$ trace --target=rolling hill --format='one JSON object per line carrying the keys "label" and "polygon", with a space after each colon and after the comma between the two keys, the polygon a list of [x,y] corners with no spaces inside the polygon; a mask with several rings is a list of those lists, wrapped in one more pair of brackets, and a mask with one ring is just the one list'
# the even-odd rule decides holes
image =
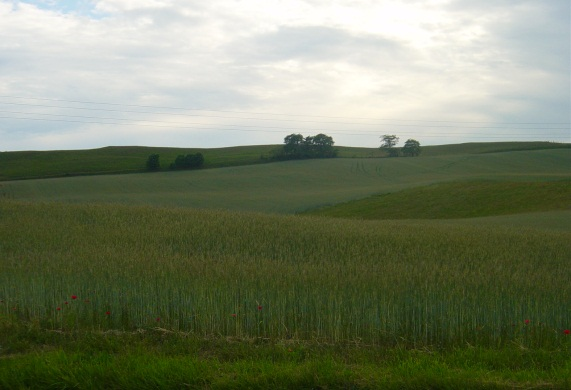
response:
{"label": "rolling hill", "polygon": [[[268,164],[245,165],[193,171],[169,171],[163,172],[71,177],[0,182],[0,197],[29,201],[54,201],[78,203],[115,203],[178,207],[204,208],[276,213],[297,213],[374,196],[384,195],[440,183],[461,182],[500,182],[519,183],[570,180],[571,151],[563,148],[513,151],[492,153],[493,147],[477,145],[477,149],[489,152],[434,155],[415,158],[344,158],[279,162]],[[498,197],[504,197],[514,189],[514,185],[494,185],[490,191]],[[522,201],[524,205],[510,212],[549,211],[536,207],[540,202]],[[569,203],[565,189],[552,185],[563,192],[558,202],[547,209],[563,209]],[[411,192],[409,197],[420,199],[427,194]],[[446,203],[446,191],[436,196]],[[255,153],[246,148],[241,153],[251,156]],[[440,215],[436,213],[431,217],[451,217],[446,213]],[[477,216],[490,215],[491,212],[477,213]],[[422,207],[422,202],[416,201],[418,207]],[[485,191],[485,186],[477,191]],[[400,208],[408,207],[401,203]],[[506,147],[500,144],[496,148]]]}
{"label": "rolling hill", "polygon": [[[340,158],[263,163],[274,145],[218,149],[106,148],[86,151],[20,152],[0,154],[0,388],[25,388],[39,384],[78,386],[83,381],[101,387],[123,387],[124,378],[144,378],[143,386],[188,385],[189,374],[203,387],[224,374],[233,386],[238,375],[263,379],[250,386],[267,388],[285,381],[304,367],[313,382],[296,382],[292,387],[320,387],[421,388],[569,388],[571,315],[565,304],[571,300],[569,260],[571,227],[571,151],[568,144],[530,143],[497,143],[427,146],[419,158],[384,158],[380,149],[340,148]],[[143,173],[141,169],[149,153],[160,153],[163,163],[177,155],[199,151],[205,155],[208,169]],[[346,373],[346,378],[323,381],[323,373]],[[173,372],[183,373],[173,384]]]}
{"label": "rolling hill", "polygon": [[[146,160],[150,154],[159,154],[162,167],[165,171],[176,156],[201,152],[205,157],[204,168],[214,168],[256,164],[269,162],[268,156],[281,145],[258,145],[207,149],[193,148],[143,147],[106,147],[97,149],[81,150],[3,152],[0,152],[0,181],[37,178],[144,172]],[[500,142],[496,143],[470,143],[450,145],[428,146],[423,147],[421,157],[450,156],[454,155],[492,153],[512,151],[556,149],[570,149],[571,144],[543,142]],[[340,147],[337,148],[339,158],[371,158],[384,157],[386,153],[378,148]]]}

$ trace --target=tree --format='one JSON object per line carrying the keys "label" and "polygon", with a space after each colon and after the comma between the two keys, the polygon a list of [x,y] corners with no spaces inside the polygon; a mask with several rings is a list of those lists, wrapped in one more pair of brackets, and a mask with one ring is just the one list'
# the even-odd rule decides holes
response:
{"label": "tree", "polygon": [[399,149],[394,147],[398,142],[400,138],[395,135],[383,135],[382,137],[381,135],[382,143],[380,147],[386,149],[389,156],[390,157],[398,157],[399,153]]}
{"label": "tree", "polygon": [[301,134],[290,134],[284,138],[284,145],[283,150],[286,155],[297,154],[300,150],[300,146],[303,144],[304,138]]}
{"label": "tree", "polygon": [[203,166],[204,161],[204,157],[201,153],[197,153],[195,154],[187,155],[189,168],[193,169],[194,168],[199,168]]}
{"label": "tree", "polygon": [[204,156],[200,153],[195,153],[197,154],[178,155],[175,160],[170,166],[171,169],[194,169],[202,167],[204,160]]}
{"label": "tree", "polygon": [[381,136],[382,141],[381,148],[385,148],[389,149],[393,148],[396,144],[398,144],[399,139],[400,138],[395,135],[385,135]]}
{"label": "tree", "polygon": [[332,137],[321,133],[313,137],[313,143],[316,157],[320,157],[324,158],[335,157],[337,153],[335,149],[333,149],[334,142]]}
{"label": "tree", "polygon": [[282,149],[275,152],[273,158],[276,159],[293,159],[316,158],[327,158],[336,156],[337,152],[333,147],[334,143],[333,138],[324,134],[319,134],[315,136],[309,136],[305,137],[300,134],[290,134],[284,138],[284,145]]}
{"label": "tree", "polygon": [[404,156],[409,156],[413,157],[419,155],[421,151],[420,144],[417,140],[412,139],[408,139],[402,148],[402,152]]}
{"label": "tree", "polygon": [[157,154],[151,154],[150,156],[149,154],[146,164],[146,169],[149,171],[155,171],[160,169],[159,155]]}

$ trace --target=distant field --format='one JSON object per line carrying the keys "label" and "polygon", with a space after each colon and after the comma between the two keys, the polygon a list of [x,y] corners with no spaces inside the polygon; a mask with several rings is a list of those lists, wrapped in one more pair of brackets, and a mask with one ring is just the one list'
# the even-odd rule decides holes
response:
{"label": "distant field", "polygon": [[206,168],[226,166],[255,164],[265,162],[259,158],[267,155],[277,146],[267,145],[257,146],[233,147],[213,149],[187,148],[139,147],[107,147],[98,149],[59,151],[39,151],[5,152],[0,153],[0,180],[8,180],[47,177],[58,177],[67,176],[141,172],[145,170],[146,160],[150,154],[159,154],[161,166],[166,170],[177,156],[200,152],[206,156],[205,163]]}
{"label": "distant field", "polygon": [[[141,147],[109,147],[87,150],[45,151],[0,152],[0,181],[33,178],[142,172],[145,168],[146,160],[150,154],[159,154],[162,169],[166,171],[177,155],[201,152],[205,157],[205,168],[211,168],[266,163],[272,151],[282,145],[259,145],[208,149],[190,148]],[[522,150],[559,149],[570,149],[571,144],[540,142],[502,142],[498,143],[472,143],[423,147],[422,156],[444,156],[464,154],[476,154]],[[339,158],[374,158],[385,157],[386,153],[377,147],[367,148],[337,146]]]}
{"label": "distant field", "polygon": [[[441,156],[416,158],[376,158],[307,160],[193,171],[93,176],[2,182],[0,186],[0,196],[5,198],[39,202],[52,201],[78,203],[97,202],[236,210],[281,213],[293,213],[381,194],[393,193],[407,189],[458,180],[483,181],[536,182],[570,180],[571,154],[569,150],[555,149],[498,153]],[[525,206],[517,212],[540,211],[532,205]]]}

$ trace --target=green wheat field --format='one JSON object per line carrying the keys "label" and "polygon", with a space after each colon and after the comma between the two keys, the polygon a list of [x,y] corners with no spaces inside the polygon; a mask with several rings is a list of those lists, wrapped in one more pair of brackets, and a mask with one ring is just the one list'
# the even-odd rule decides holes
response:
{"label": "green wheat field", "polygon": [[[108,153],[91,152],[93,170],[76,177],[49,152],[36,152],[36,166],[25,167],[26,153],[0,153],[0,211],[0,388],[571,388],[571,149],[564,144],[513,143],[426,147],[426,154],[416,158],[383,158],[376,149],[344,148],[340,158],[264,163],[262,147],[240,148],[240,159],[222,158],[225,150],[211,150],[221,165],[195,171],[123,173],[135,168],[117,165],[112,174],[99,175],[101,161],[109,162]],[[129,161],[138,153],[141,168],[152,149],[130,148]],[[67,151],[64,160],[73,161],[74,151]],[[208,162],[209,150],[201,150]]]}

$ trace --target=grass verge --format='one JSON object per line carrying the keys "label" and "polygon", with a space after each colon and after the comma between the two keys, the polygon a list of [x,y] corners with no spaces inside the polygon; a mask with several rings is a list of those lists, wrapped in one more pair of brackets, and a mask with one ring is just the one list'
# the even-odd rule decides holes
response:
{"label": "grass verge", "polygon": [[0,388],[27,388],[34,389],[51,388],[116,389],[136,388],[140,389],[217,388],[333,389],[340,388],[367,389],[382,388],[391,389],[460,388],[465,389],[570,388],[571,362],[569,349],[546,350],[521,348],[515,344],[501,349],[466,347],[443,350],[433,348],[411,349],[400,347],[387,348],[356,343],[325,344],[314,341],[254,339],[202,338],[186,333],[169,332],[159,328],[151,328],[134,332],[51,332],[31,324],[14,326],[1,321],[0,352],[10,350],[14,353],[0,355]]}

